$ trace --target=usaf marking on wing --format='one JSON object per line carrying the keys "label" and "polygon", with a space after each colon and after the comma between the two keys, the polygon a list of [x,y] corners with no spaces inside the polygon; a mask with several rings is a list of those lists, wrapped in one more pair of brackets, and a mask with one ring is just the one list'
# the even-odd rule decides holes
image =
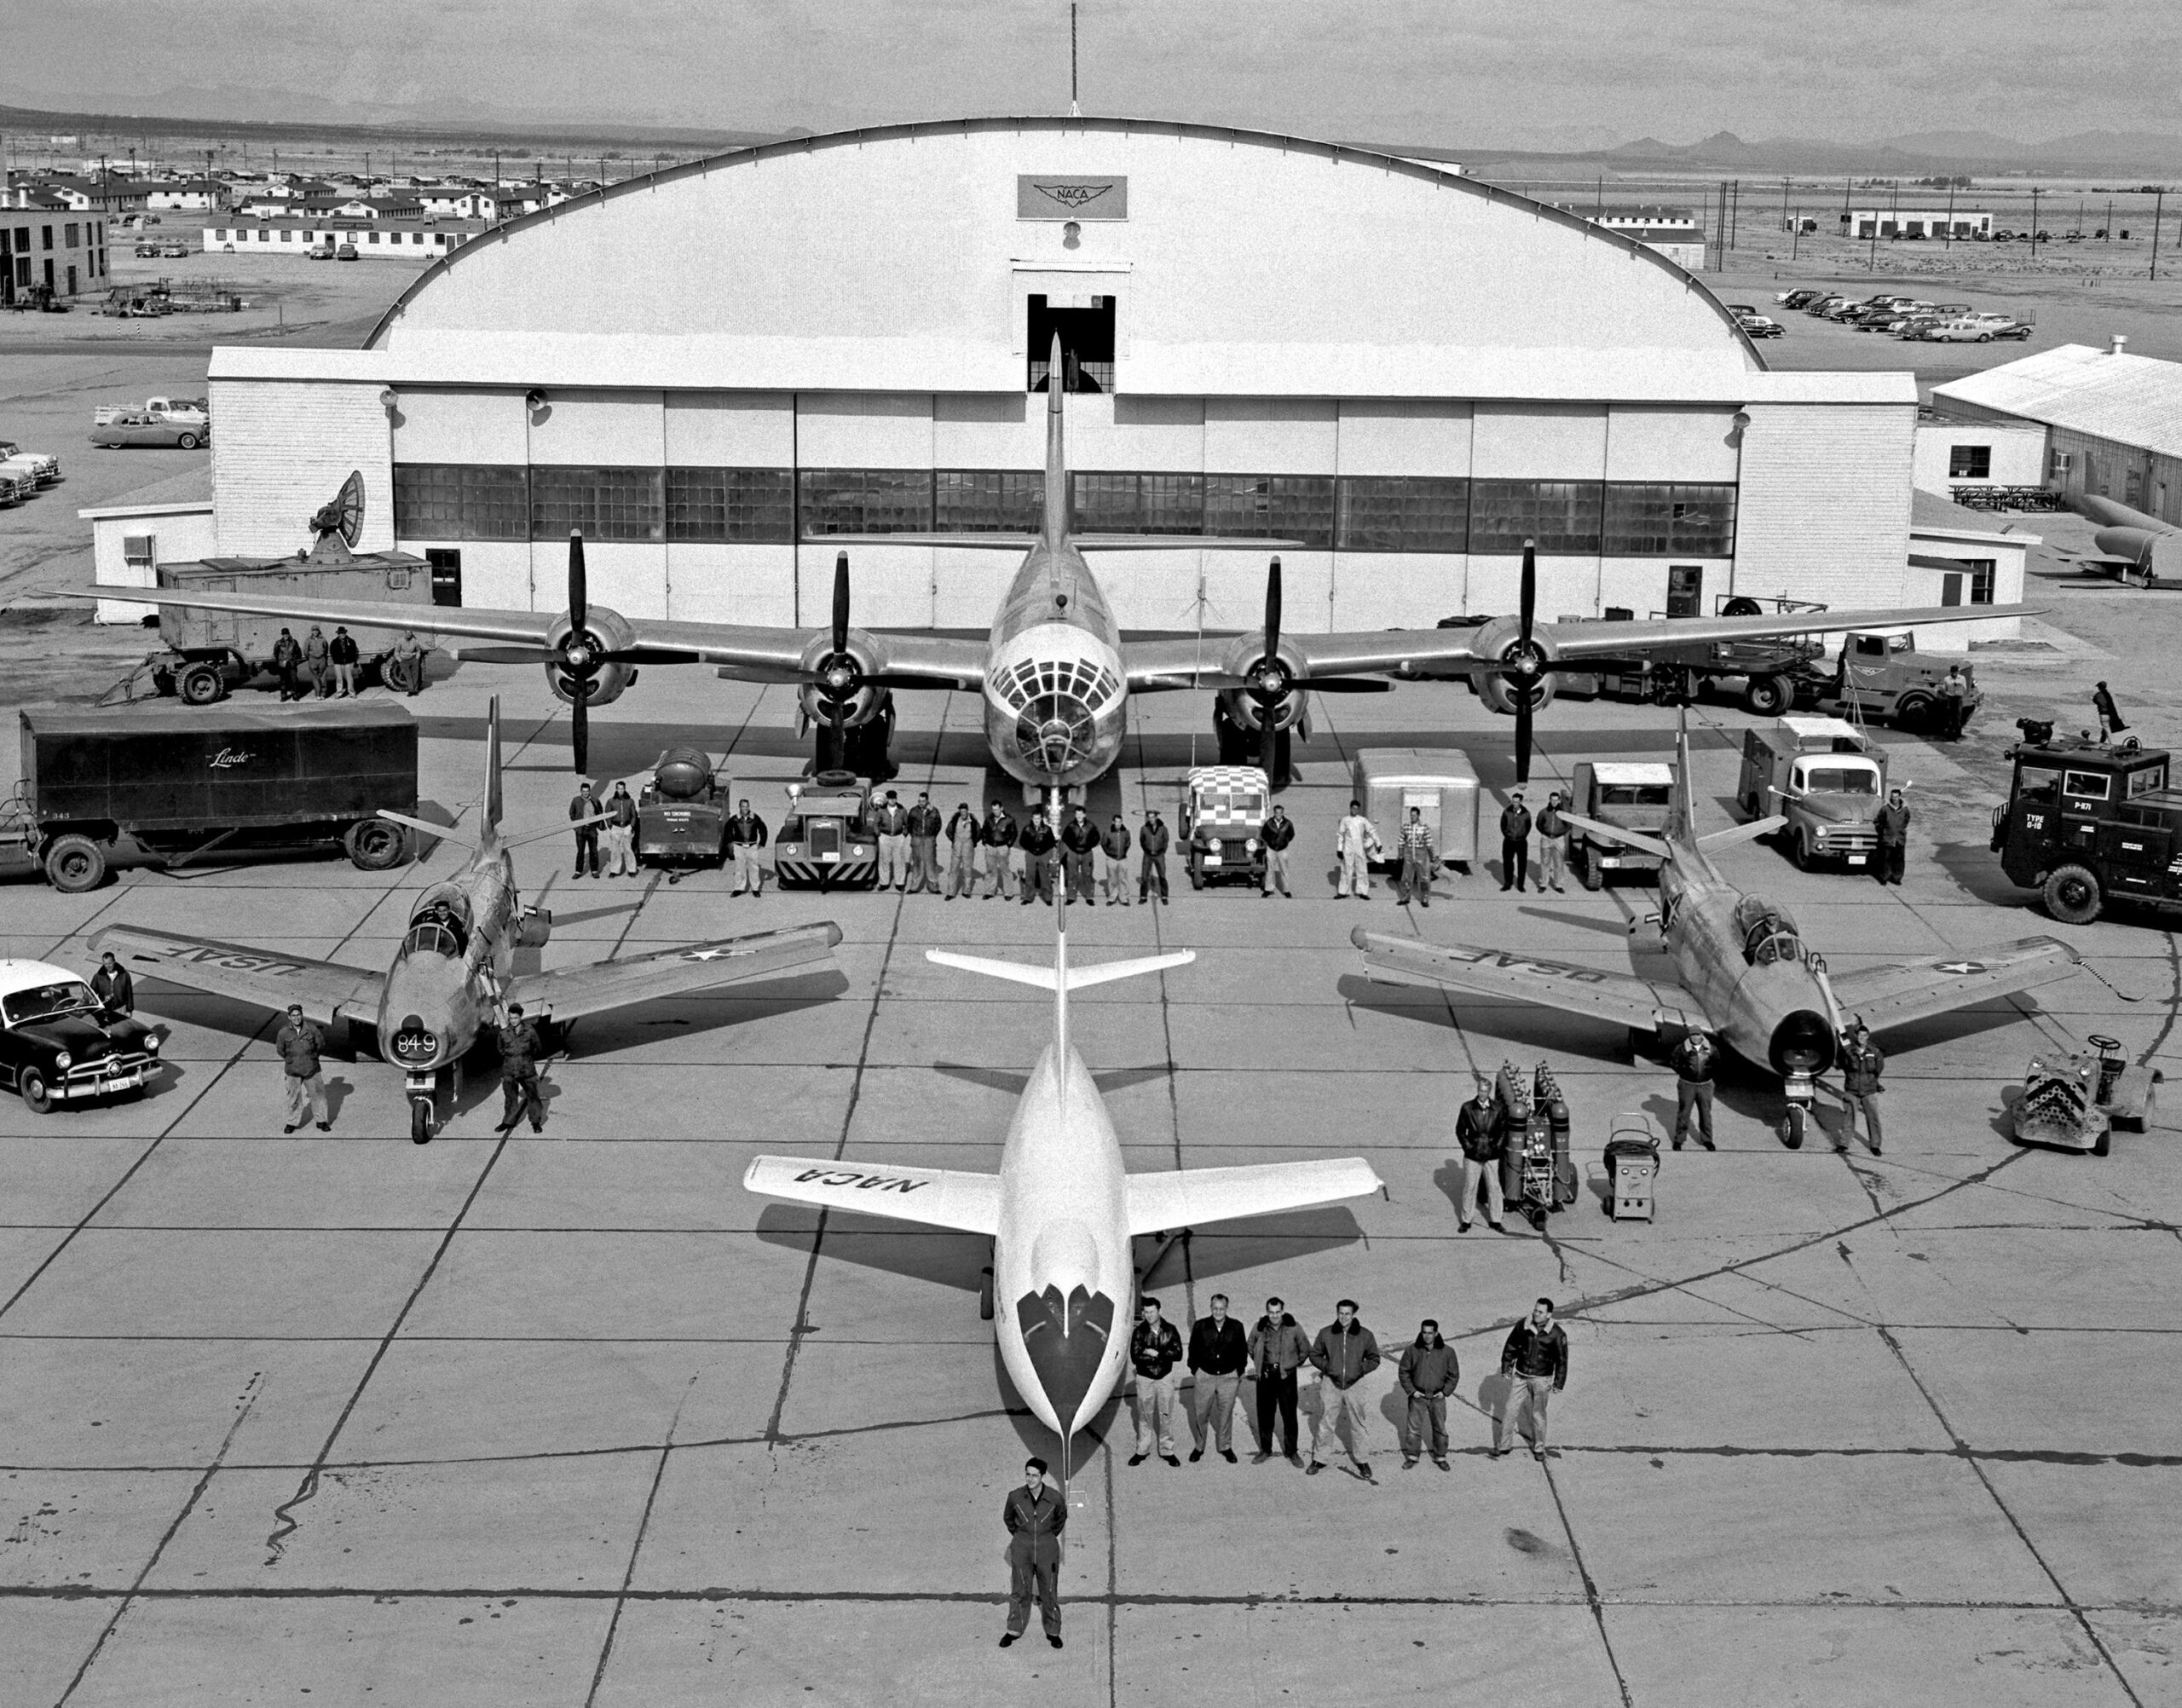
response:
{"label": "usaf marking on wing", "polygon": [[1450,961],[1490,966],[1498,970],[1533,973],[1575,983],[1604,984],[1608,977],[1594,970],[1511,955],[1502,951],[1452,946],[1442,948],[1434,945],[1437,952]]}
{"label": "usaf marking on wing", "polygon": [[186,961],[198,965],[209,965],[240,971],[263,972],[276,977],[293,976],[305,970],[302,963],[260,955],[234,954],[181,943],[160,944],[158,952],[168,960]]}

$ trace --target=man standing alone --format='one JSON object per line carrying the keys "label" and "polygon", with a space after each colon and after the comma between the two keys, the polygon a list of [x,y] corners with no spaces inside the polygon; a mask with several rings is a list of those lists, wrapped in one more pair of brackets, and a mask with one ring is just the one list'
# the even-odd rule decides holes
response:
{"label": "man standing alone", "polygon": [[1947,675],[1938,685],[1941,733],[1948,741],[1959,740],[1962,732],[1969,684],[1963,676],[1960,664],[1950,664]]}
{"label": "man standing alone", "polygon": [[1096,904],[1095,862],[1103,840],[1096,826],[1090,822],[1082,806],[1073,807],[1069,822],[1063,828],[1060,840],[1066,854],[1066,888],[1069,899],[1088,906]]}
{"label": "man standing alone", "polygon": [[327,643],[320,627],[313,625],[303,644],[303,672],[317,697],[325,698],[331,692],[332,678]]}
{"label": "man standing alone", "polygon": [[2125,732],[2129,727],[2119,713],[2117,704],[2106,683],[2102,680],[2096,684],[2093,701],[2098,721],[2099,741],[2103,745],[2113,736]]}
{"label": "man standing alone", "polygon": [[1323,1441],[1328,1457],[1339,1447],[1339,1423],[1346,1418],[1349,1431],[1350,1452],[1363,1480],[1376,1481],[1370,1463],[1370,1412],[1362,1382],[1383,1361],[1374,1334],[1358,1319],[1356,1301],[1344,1299],[1337,1302],[1336,1321],[1320,1331],[1310,1353],[1311,1363],[1320,1373],[1321,1410],[1307,1474],[1316,1474],[1323,1467],[1319,1451]]}
{"label": "man standing alone", "polygon": [[944,834],[947,851],[944,895],[947,900],[973,896],[975,887],[974,866],[982,836],[978,820],[966,802],[959,804]]}
{"label": "man standing alone", "polygon": [[1532,816],[1524,804],[1524,793],[1519,788],[1512,793],[1499,821],[1502,842],[1503,880],[1500,888],[1504,893],[1512,886],[1518,892],[1525,892],[1528,851],[1528,839],[1532,828]]}
{"label": "man standing alone", "polygon": [[1881,1154],[1882,1135],[1878,1102],[1885,1060],[1861,1018],[1855,1018],[1850,1025],[1841,1059],[1846,1103],[1844,1132],[1836,1143],[1836,1150],[1846,1152],[1848,1139],[1854,1134],[1856,1111],[1863,1111],[1868,1148],[1874,1156]]}
{"label": "man standing alone", "polygon": [[1875,822],[1879,843],[1878,880],[1883,885],[1901,886],[1906,865],[1906,839],[1912,816],[1901,788],[1890,788],[1887,802],[1876,815]]}
{"label": "man standing alone", "polygon": [[1563,797],[1558,790],[1551,793],[1545,808],[1536,816],[1535,828],[1538,840],[1539,869],[1541,883],[1557,893],[1564,891],[1561,881],[1567,850],[1568,826],[1562,811]]}
{"label": "man standing alone", "polygon": [[1398,886],[1398,903],[1406,905],[1414,896],[1419,904],[1429,909],[1433,877],[1438,862],[1429,827],[1422,820],[1421,808],[1411,807],[1408,822],[1400,828],[1400,866]]}
{"label": "man standing alone", "polygon": [[99,967],[95,971],[90,982],[94,992],[107,1013],[124,1017],[133,1016],[133,978],[120,964],[113,950],[103,952]]}
{"label": "man standing alone", "polygon": [[1021,878],[1021,856],[1018,845],[1018,828],[1015,822],[997,801],[991,803],[982,835],[982,854],[989,885],[984,898],[1012,898],[1016,884]]}
{"label": "man standing alone", "polygon": [[1173,1436],[1173,1415],[1178,1394],[1184,1348],[1177,1329],[1162,1319],[1160,1301],[1148,1295],[1140,1302],[1140,1319],[1131,1331],[1129,1354],[1135,1381],[1136,1451],[1127,1463],[1132,1467],[1140,1464],[1155,1449],[1168,1464],[1179,1468]]}
{"label": "man standing alone", "polygon": [[1106,892],[1106,905],[1129,905],[1127,889],[1129,886],[1128,857],[1133,843],[1132,834],[1120,813],[1114,814],[1100,845],[1102,864],[1102,880]]}
{"label": "man standing alone", "polygon": [[1671,1144],[1676,1151],[1682,1149],[1691,1126],[1693,1111],[1698,1140],[1708,1151],[1716,1149],[1712,1130],[1713,1079],[1717,1052],[1709,1035],[1701,1029],[1693,1029],[1675,1048],[1670,1059],[1677,1074],[1677,1109]]}
{"label": "man standing alone", "polygon": [[769,842],[769,830],[765,822],[753,811],[748,799],[739,800],[736,813],[729,820],[726,834],[735,867],[736,883],[731,895],[748,892],[754,897],[762,894],[762,867],[758,856]]}
{"label": "man standing alone", "polygon": [[1280,1427],[1283,1455],[1292,1463],[1301,1463],[1298,1450],[1297,1372],[1310,1353],[1306,1340],[1294,1317],[1284,1312],[1284,1301],[1277,1296],[1266,1301],[1266,1313],[1253,1328],[1248,1343],[1248,1357],[1256,1368],[1256,1413],[1259,1448],[1253,1463],[1264,1463],[1273,1456],[1276,1415]]}
{"label": "man standing alone", "polygon": [[1034,809],[1029,822],[1019,836],[1019,845],[1024,864],[1020,881],[1020,903],[1028,906],[1036,897],[1051,905],[1053,900],[1056,838],[1047,822],[1042,809]]}
{"label": "man standing alone", "polygon": [[879,851],[879,873],[876,888],[905,892],[908,885],[909,822],[907,812],[901,807],[896,791],[889,789],[875,817]]}
{"label": "man standing alone", "polygon": [[495,1131],[505,1135],[527,1114],[534,1133],[542,1131],[545,1111],[537,1070],[537,1058],[545,1052],[536,1024],[525,1019],[521,1003],[508,1004],[505,1020],[499,1029],[501,1088],[504,1094],[503,1118]]}
{"label": "man standing alone", "polygon": [[1505,1138],[1492,1080],[1482,1073],[1475,1076],[1475,1094],[1458,1110],[1457,1138],[1462,1157],[1459,1171],[1458,1232],[1467,1232],[1476,1211],[1480,1187],[1483,1187],[1488,1222],[1495,1232],[1504,1232],[1500,1163]]}
{"label": "man standing alone", "polygon": [[1564,1390],[1568,1370],[1568,1350],[1566,1332],[1553,1320],[1551,1300],[1540,1297],[1527,1319],[1515,1326],[1504,1347],[1500,1373],[1513,1379],[1500,1419],[1492,1455],[1497,1458],[1510,1452],[1517,1432],[1519,1411],[1528,1407],[1533,1456],[1542,1463],[1547,1456],[1547,1408],[1550,1394]]}
{"label": "man standing alone", "polygon": [[338,626],[335,633],[328,646],[328,657],[333,667],[338,697],[354,697],[356,691],[356,669],[360,655],[358,645],[344,626]]}
{"label": "man standing alone", "polygon": [[937,845],[943,828],[940,816],[931,805],[929,793],[920,793],[916,806],[910,811],[906,819],[911,849],[909,888],[911,892],[939,892]]}
{"label": "man standing alone", "polygon": [[1437,1468],[1449,1471],[1446,1418],[1446,1399],[1458,1390],[1459,1366],[1456,1353],[1440,1337],[1437,1319],[1423,1319],[1415,1342],[1403,1351],[1398,1367],[1398,1382],[1407,1404],[1402,1447],[1404,1469],[1415,1468],[1429,1432],[1430,1453]]}
{"label": "man standing alone", "polygon": [[303,661],[303,652],[289,629],[283,627],[272,649],[271,662],[280,683],[279,700],[283,703],[304,697],[306,690],[300,686],[297,677]]}
{"label": "man standing alone", "polygon": [[1289,882],[1288,851],[1295,837],[1295,826],[1282,805],[1276,804],[1260,833],[1267,855],[1261,894],[1269,898],[1276,887],[1283,897],[1293,899]]}
{"label": "man standing alone", "polygon": [[574,876],[580,879],[588,874],[595,878],[603,875],[599,853],[599,826],[597,821],[603,810],[592,780],[583,780],[569,806],[569,816],[573,825],[576,847]]}
{"label": "man standing alone", "polygon": [[1359,899],[1368,898],[1371,891],[1368,862],[1383,851],[1382,843],[1371,820],[1364,815],[1360,801],[1352,800],[1348,815],[1339,822],[1336,833],[1336,856],[1338,865],[1336,899],[1352,893]]}
{"label": "man standing alone", "polygon": [[606,803],[605,839],[608,853],[613,863],[613,876],[638,875],[634,851],[634,839],[638,816],[636,802],[627,791],[625,781],[617,781]]}
{"label": "man standing alone", "polygon": [[1026,1462],[1025,1484],[1010,1491],[1003,1507],[1003,1522],[1010,1536],[1008,1549],[1011,1583],[1006,1630],[998,1646],[1009,1647],[1027,1629],[1030,1602],[1034,1595],[1039,1604],[1043,1632],[1053,1648],[1063,1647],[1057,1578],[1059,1537],[1066,1524],[1066,1509],[1057,1492],[1046,1483],[1047,1463],[1035,1456]]}
{"label": "man standing alone", "polygon": [[1139,880],[1139,901],[1147,901],[1156,890],[1157,903],[1166,905],[1169,901],[1166,859],[1171,839],[1157,807],[1146,811],[1146,821],[1138,837],[1141,857]]}
{"label": "man standing alone", "polygon": [[1249,1360],[1249,1342],[1239,1324],[1229,1317],[1227,1295],[1215,1292],[1209,1300],[1210,1315],[1193,1324],[1187,1355],[1187,1367],[1194,1376],[1192,1419],[1195,1442],[1190,1460],[1198,1463],[1209,1445],[1229,1463],[1237,1463],[1232,1446],[1232,1416],[1242,1373]]}
{"label": "man standing alone", "polygon": [[320,1057],[326,1046],[324,1030],[315,1022],[306,1018],[301,1004],[291,1004],[287,1010],[286,1023],[274,1038],[275,1047],[283,1060],[288,1117],[283,1134],[293,1134],[303,1122],[307,1111],[320,1133],[331,1131]]}

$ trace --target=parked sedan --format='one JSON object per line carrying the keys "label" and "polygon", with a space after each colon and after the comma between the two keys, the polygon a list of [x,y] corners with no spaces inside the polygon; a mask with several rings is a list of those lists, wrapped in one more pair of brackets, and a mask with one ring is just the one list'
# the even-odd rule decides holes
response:
{"label": "parked sedan", "polygon": [[43,1116],[60,1102],[78,1102],[141,1090],[157,1067],[158,1040],[143,1023],[107,1011],[88,985],[64,967],[29,961],[0,961],[0,1082],[16,1092],[32,1111]]}
{"label": "parked sedan", "polygon": [[141,447],[174,447],[193,450],[205,442],[209,436],[209,425],[191,420],[166,418],[137,412],[124,412],[93,430],[89,441],[96,447],[107,448]]}
{"label": "parked sedan", "polygon": [[1790,291],[1781,297],[1780,306],[1787,310],[1802,310],[1824,293],[1814,290],[1802,289]]}
{"label": "parked sedan", "polygon": [[2027,340],[2034,329],[2029,324],[2020,322],[2012,322],[1991,329],[1991,336],[1995,338],[2018,341]]}
{"label": "parked sedan", "polygon": [[1739,326],[1752,338],[1768,338],[1781,337],[1784,329],[1769,317],[1751,313],[1739,314],[1735,316]]}

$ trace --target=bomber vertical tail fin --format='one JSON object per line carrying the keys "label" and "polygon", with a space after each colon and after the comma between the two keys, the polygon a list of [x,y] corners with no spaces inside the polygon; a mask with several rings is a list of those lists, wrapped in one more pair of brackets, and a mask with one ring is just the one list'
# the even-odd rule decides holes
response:
{"label": "bomber vertical tail fin", "polygon": [[1058,332],[1052,338],[1049,351],[1047,417],[1047,436],[1042,532],[1048,545],[1057,545],[1068,532],[1069,498],[1064,434],[1065,356]]}
{"label": "bomber vertical tail fin", "polygon": [[482,850],[497,846],[503,811],[502,759],[499,698],[494,695],[488,701],[487,724],[485,785],[481,812],[479,845]]}

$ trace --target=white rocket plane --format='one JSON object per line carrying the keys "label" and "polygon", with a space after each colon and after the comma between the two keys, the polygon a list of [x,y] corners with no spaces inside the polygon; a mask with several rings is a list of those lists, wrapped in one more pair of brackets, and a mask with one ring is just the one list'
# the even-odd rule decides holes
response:
{"label": "white rocket plane", "polygon": [[1033,1413],[1062,1438],[1065,1475],[1069,1440],[1101,1410],[1123,1375],[1138,1278],[1133,1241],[1142,1235],[1369,1196],[1383,1184],[1361,1157],[1129,1174],[1113,1125],[1089,1070],[1070,1042],[1069,993],[1098,984],[1189,964],[1195,957],[1188,949],[1079,968],[1068,964],[1065,901],[1059,909],[1055,957],[1050,968],[928,949],[932,962],[1053,991],[1055,1036],[1041,1055],[1017,1105],[996,1174],[761,1156],[752,1162],[742,1183],[753,1193],[986,1236],[992,1241],[991,1291],[987,1301],[1008,1376]]}

